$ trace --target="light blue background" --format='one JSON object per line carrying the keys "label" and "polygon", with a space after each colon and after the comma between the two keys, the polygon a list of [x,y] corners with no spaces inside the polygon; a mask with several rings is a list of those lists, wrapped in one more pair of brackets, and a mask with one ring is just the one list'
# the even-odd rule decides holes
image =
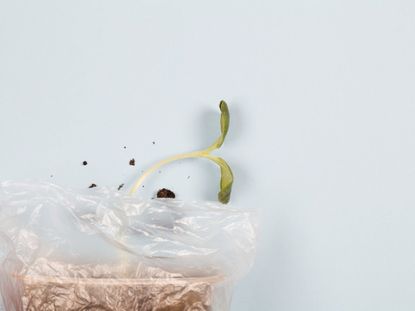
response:
{"label": "light blue background", "polygon": [[[36,178],[74,187],[85,187],[92,183],[116,186],[137,177],[142,169],[165,156],[207,146],[218,134],[217,105],[220,99],[228,100],[232,115],[231,131],[220,154],[232,164],[236,176],[233,205],[261,208],[262,220],[257,261],[251,273],[236,288],[233,311],[415,310],[415,292],[415,5],[414,1],[328,1],[236,1],[158,0],[144,1],[72,0],[0,1],[0,180]],[[159,186],[171,187],[183,198],[215,199],[218,175],[216,167],[207,162],[190,160],[165,168],[148,181],[140,195],[150,197]],[[127,165],[131,157],[136,159],[137,167]],[[83,160],[90,162],[87,167],[80,166]]]}

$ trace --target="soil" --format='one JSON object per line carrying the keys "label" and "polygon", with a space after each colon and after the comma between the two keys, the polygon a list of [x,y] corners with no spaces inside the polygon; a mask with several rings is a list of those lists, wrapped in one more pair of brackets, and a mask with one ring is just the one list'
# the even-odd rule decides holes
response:
{"label": "soil", "polygon": [[93,188],[98,186],[94,183],[92,183],[89,187],[89,188]]}
{"label": "soil", "polygon": [[89,164],[88,163],[87,161],[83,161],[82,164],[83,165],[85,166]]}
{"label": "soil", "polygon": [[157,198],[175,198],[175,193],[172,191],[168,189],[164,188],[160,189],[157,193]]}
{"label": "soil", "polygon": [[122,189],[124,186],[124,184],[120,184],[118,187],[118,191]]}
{"label": "soil", "polygon": [[135,166],[135,159],[134,158],[129,161],[129,165],[134,166]]}

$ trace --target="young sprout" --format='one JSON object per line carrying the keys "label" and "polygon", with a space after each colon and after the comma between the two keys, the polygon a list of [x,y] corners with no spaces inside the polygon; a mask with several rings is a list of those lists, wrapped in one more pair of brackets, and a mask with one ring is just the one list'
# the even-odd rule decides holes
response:
{"label": "young sprout", "polygon": [[145,171],[133,186],[130,193],[132,194],[137,191],[140,186],[147,177],[161,167],[172,162],[183,159],[192,158],[205,158],[211,160],[219,166],[221,174],[220,186],[220,190],[218,194],[218,200],[225,204],[229,202],[232,189],[233,179],[233,174],[230,167],[225,160],[212,154],[213,151],[220,148],[224,142],[226,136],[229,128],[230,119],[229,110],[226,102],[222,100],[219,106],[221,113],[220,124],[221,134],[212,145],[205,149],[182,154],[176,155],[165,159],[155,164]]}

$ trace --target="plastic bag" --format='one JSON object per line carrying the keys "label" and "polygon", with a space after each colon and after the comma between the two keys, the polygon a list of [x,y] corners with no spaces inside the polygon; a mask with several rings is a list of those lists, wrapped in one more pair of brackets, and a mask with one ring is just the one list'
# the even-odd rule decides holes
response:
{"label": "plastic bag", "polygon": [[252,213],[218,203],[208,202],[186,202],[169,199],[142,200],[111,189],[96,188],[81,192],[59,187],[48,183],[26,183],[2,182],[0,189],[0,310],[10,311],[33,310],[39,311],[72,310],[151,310],[164,311],[201,310],[229,310],[233,283],[248,271],[253,261],[255,249],[256,231],[255,219]]}

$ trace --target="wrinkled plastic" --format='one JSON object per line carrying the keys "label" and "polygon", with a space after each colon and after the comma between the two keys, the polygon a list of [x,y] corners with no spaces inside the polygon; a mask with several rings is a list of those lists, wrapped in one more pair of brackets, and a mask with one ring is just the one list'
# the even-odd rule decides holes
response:
{"label": "wrinkled plastic", "polygon": [[0,189],[0,310],[10,311],[113,310],[177,311],[196,310],[229,310],[233,283],[248,271],[253,261],[255,249],[255,221],[252,213],[213,202],[186,202],[169,199],[142,200],[114,190],[96,188],[81,192],[59,187],[48,183],[26,183],[2,182]]}

